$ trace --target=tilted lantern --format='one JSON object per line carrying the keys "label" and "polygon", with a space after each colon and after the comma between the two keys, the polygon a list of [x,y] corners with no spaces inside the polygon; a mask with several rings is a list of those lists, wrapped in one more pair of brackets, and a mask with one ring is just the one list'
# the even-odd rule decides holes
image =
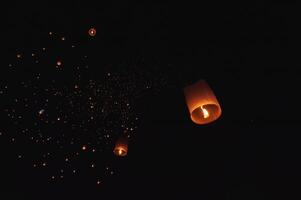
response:
{"label": "tilted lantern", "polygon": [[184,92],[186,101],[190,114],[191,120],[197,124],[207,124],[214,121],[220,117],[222,112],[221,109],[220,105],[216,97],[211,89],[205,80],[199,80],[199,81],[195,83],[184,88]]}

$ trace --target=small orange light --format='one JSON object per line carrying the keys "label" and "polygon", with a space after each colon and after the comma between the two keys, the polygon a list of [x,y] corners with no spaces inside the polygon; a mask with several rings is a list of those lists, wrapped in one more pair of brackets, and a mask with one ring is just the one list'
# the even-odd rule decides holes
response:
{"label": "small orange light", "polygon": [[209,117],[209,113],[205,108],[201,107],[204,117],[204,118],[208,118]]}
{"label": "small orange light", "polygon": [[90,28],[88,32],[90,36],[94,37],[96,34],[96,29],[94,28]]}

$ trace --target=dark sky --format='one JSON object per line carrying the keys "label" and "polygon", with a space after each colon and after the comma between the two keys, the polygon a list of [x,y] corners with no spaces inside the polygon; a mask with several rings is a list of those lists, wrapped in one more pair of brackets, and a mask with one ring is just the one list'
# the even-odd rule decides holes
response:
{"label": "dark sky", "polygon": [[[147,77],[156,78],[156,73],[163,74],[167,82],[160,90],[143,94],[134,104],[135,110],[141,116],[136,135],[130,144],[129,156],[121,159],[110,158],[118,171],[116,175],[108,178],[100,187],[90,183],[88,177],[70,178],[63,181],[53,183],[46,178],[49,172],[32,169],[30,158],[19,161],[15,156],[21,151],[28,152],[40,150],[26,150],[28,144],[12,145],[7,137],[0,137],[0,154],[2,158],[0,174],[0,187],[1,199],[161,199],[194,199],[261,200],[279,198],[292,199],[300,189],[301,168],[300,151],[300,85],[297,34],[297,3],[274,3],[266,1],[234,2],[218,2],[194,4],[174,3],[134,3],[111,1],[109,3],[85,1],[61,2],[43,1],[34,3],[11,1],[2,6],[1,19],[2,29],[1,38],[2,66],[0,70],[1,87],[16,79],[22,79],[27,72],[12,75],[6,65],[16,60],[16,52],[21,51],[28,54],[35,48],[41,47],[45,44],[54,46],[45,35],[50,31],[58,32],[70,37],[83,47],[83,51],[70,55],[68,51],[63,51],[65,57],[89,54],[93,58],[90,64],[95,77],[99,76],[99,81],[103,81],[104,66],[110,65],[112,70],[118,74],[122,67],[135,64],[143,70],[156,71]],[[191,122],[184,100],[183,87],[199,79],[205,79],[213,89],[222,107],[223,113],[220,119],[209,125],[199,126]],[[91,27],[97,28],[97,37],[91,41],[87,36],[87,30]],[[1,114],[0,131],[12,129]],[[2,113],[6,105],[0,105]]]}

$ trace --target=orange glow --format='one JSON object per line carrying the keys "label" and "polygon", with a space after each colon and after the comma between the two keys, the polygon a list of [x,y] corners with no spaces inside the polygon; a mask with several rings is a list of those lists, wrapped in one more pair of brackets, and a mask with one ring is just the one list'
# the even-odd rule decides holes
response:
{"label": "orange glow", "polygon": [[201,80],[197,82],[184,88],[184,92],[186,101],[190,114],[191,119],[194,123],[199,124],[207,124],[212,122],[216,120],[220,117],[222,112],[221,109],[220,105],[216,97],[211,89],[208,84],[203,80]]}
{"label": "orange glow", "polygon": [[117,141],[115,145],[114,152],[115,155],[120,156],[126,156],[128,152],[128,142],[126,138],[122,137],[120,137]]}
{"label": "orange glow", "polygon": [[94,28],[90,28],[88,32],[90,36],[94,37],[96,34],[96,29]]}

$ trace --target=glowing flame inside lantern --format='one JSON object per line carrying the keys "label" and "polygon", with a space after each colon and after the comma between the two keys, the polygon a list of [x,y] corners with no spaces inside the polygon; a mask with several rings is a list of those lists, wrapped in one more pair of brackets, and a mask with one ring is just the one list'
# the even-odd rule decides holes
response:
{"label": "glowing flame inside lantern", "polygon": [[120,156],[126,156],[128,152],[128,143],[127,138],[123,137],[122,137],[118,138],[118,139],[115,145],[114,151],[115,155]]}
{"label": "glowing flame inside lantern", "polygon": [[204,117],[204,118],[208,118],[209,117],[209,113],[205,108],[201,107]]}

